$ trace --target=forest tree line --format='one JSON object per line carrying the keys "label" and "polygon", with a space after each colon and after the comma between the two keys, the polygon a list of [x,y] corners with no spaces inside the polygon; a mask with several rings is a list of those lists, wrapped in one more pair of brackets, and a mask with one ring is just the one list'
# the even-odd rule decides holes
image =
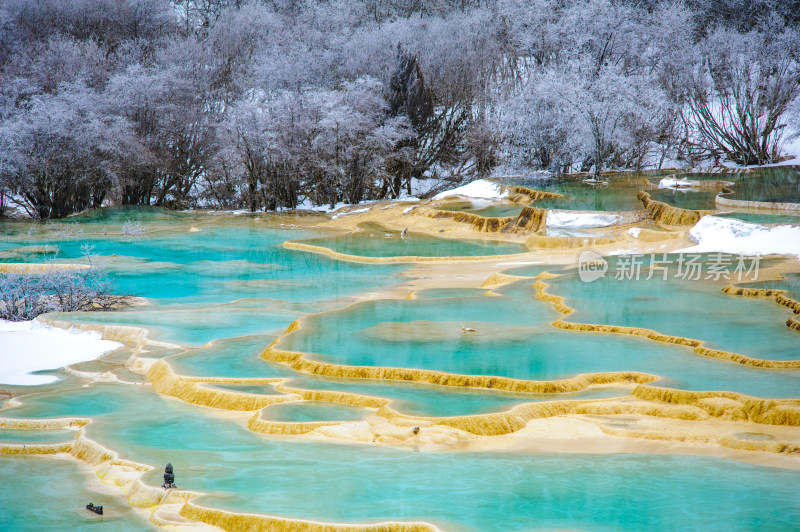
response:
{"label": "forest tree line", "polygon": [[37,219],[56,218],[105,204],[264,209],[269,210],[397,197],[421,179],[455,182],[499,172],[549,170],[556,173],[732,162],[745,166],[779,161],[782,143],[800,127],[800,2],[777,0],[36,0],[0,0],[0,213],[14,207]]}

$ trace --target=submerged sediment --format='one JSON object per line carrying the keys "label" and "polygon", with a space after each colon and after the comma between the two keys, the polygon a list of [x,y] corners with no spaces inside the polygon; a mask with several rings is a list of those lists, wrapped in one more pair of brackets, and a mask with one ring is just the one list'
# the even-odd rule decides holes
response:
{"label": "submerged sediment", "polygon": [[371,264],[391,264],[441,262],[471,262],[495,260],[499,258],[507,259],[511,259],[525,256],[525,253],[498,255],[454,256],[398,256],[376,257],[346,254],[326,247],[309,244],[303,242],[290,240],[283,242],[282,246],[287,249],[302,251],[326,255],[334,259],[352,262]]}

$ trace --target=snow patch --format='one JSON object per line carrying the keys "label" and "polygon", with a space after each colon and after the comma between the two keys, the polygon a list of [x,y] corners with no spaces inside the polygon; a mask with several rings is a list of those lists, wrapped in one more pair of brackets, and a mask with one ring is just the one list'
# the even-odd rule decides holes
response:
{"label": "snow patch", "polygon": [[641,232],[641,228],[632,228],[628,230],[627,234],[633,237],[638,239],[639,236]]}
{"label": "snow patch", "polygon": [[333,215],[331,219],[336,219],[342,216],[356,214],[365,213],[363,212],[367,212],[371,209],[368,207],[366,208],[357,209]]}
{"label": "snow patch", "polygon": [[698,245],[678,251],[694,253],[715,252],[749,255],[764,255],[773,254],[796,255],[800,260],[800,227],[796,226],[786,225],[771,227],[745,222],[735,219],[712,216],[704,216],[690,231],[690,239]]}
{"label": "snow patch", "polygon": [[120,343],[101,339],[101,333],[94,331],[83,331],[75,329],[66,330],[45,325],[35,320],[22,322],[12,322],[0,320],[0,383],[15,385],[38,385],[51,383],[57,381],[58,377],[47,375],[32,375],[32,372],[59,368],[85,361],[93,360],[124,345]]}
{"label": "snow patch", "polygon": [[560,212],[548,211],[546,222],[546,226],[553,228],[585,228],[604,227],[616,224],[621,220],[621,216],[617,215],[602,214],[584,213]]}
{"label": "snow patch", "polygon": [[448,197],[459,196],[471,198],[497,200],[507,197],[508,193],[503,191],[501,185],[484,179],[480,179],[457,188],[439,193],[432,198],[435,200],[440,200]]}
{"label": "snow patch", "polygon": [[686,178],[681,179],[667,178],[659,180],[658,189],[684,189],[693,187],[696,184]]}

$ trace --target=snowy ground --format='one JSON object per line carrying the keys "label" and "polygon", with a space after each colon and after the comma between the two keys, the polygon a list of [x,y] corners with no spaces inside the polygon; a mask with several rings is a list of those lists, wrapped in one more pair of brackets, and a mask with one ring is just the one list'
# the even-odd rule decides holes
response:
{"label": "snowy ground", "polygon": [[441,200],[448,197],[457,196],[473,199],[478,199],[499,200],[507,197],[508,193],[502,191],[501,185],[484,179],[479,179],[457,188],[439,193],[432,198],[435,200]]}
{"label": "snowy ground", "polygon": [[55,382],[59,378],[49,375],[32,375],[36,371],[60,368],[76,363],[95,359],[124,345],[117,342],[102,340],[100,333],[92,331],[68,330],[51,327],[33,320],[24,322],[11,322],[0,320],[0,383],[15,385],[39,385]]}
{"label": "snowy ground", "polygon": [[720,252],[733,254],[754,255],[783,254],[797,256],[800,260],[800,227],[788,225],[769,227],[733,219],[710,216],[704,216],[690,231],[690,239],[698,245],[678,251],[693,253]]}

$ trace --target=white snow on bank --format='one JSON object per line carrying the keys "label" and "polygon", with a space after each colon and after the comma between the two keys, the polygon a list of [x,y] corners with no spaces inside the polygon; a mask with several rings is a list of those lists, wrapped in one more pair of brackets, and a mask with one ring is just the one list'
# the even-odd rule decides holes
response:
{"label": "white snow on bank", "polygon": [[11,322],[0,320],[0,383],[15,385],[38,385],[51,383],[57,381],[58,377],[47,375],[31,375],[36,371],[61,368],[76,363],[95,359],[123,345],[117,342],[102,340],[99,332],[72,329],[66,330],[48,326],[37,321]]}
{"label": "white snow on bank", "polygon": [[784,225],[773,227],[767,227],[734,219],[711,216],[704,216],[690,231],[690,239],[698,245],[677,252],[701,253],[714,252],[749,255],[762,255],[775,254],[796,255],[800,260],[800,227],[796,226]]}
{"label": "white snow on bank", "polygon": [[365,208],[357,209],[345,212],[340,213],[332,216],[331,219],[336,219],[342,216],[356,214],[365,213],[363,212],[367,212],[371,209],[368,207]]}
{"label": "white snow on bank", "polygon": [[658,188],[661,189],[683,189],[693,187],[695,183],[685,178],[679,180],[671,178],[664,178],[659,181]]}
{"label": "white snow on bank", "polygon": [[433,197],[434,200],[440,200],[448,197],[459,196],[469,198],[497,200],[507,197],[508,193],[502,191],[501,185],[487,180],[480,179],[451,190],[442,192]]}
{"label": "white snow on bank", "polygon": [[547,211],[546,227],[557,228],[587,228],[604,227],[616,224],[622,219],[619,215],[584,213],[561,212]]}
{"label": "white snow on bank", "polygon": [[638,238],[641,232],[641,228],[635,227],[637,228],[632,228],[628,230],[627,234],[633,237],[638,239]]}

